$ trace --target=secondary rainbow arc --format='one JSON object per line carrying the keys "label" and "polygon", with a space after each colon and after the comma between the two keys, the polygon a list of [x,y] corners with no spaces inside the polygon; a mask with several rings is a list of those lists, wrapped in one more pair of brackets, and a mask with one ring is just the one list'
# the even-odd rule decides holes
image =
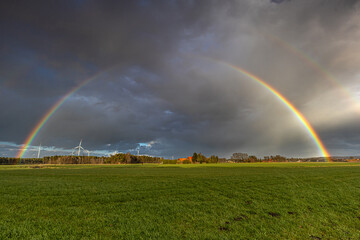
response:
{"label": "secondary rainbow arc", "polygon": [[269,40],[287,51],[298,58],[304,63],[315,71],[325,79],[329,81],[340,90],[345,97],[349,98],[352,102],[357,108],[360,112],[360,102],[357,98],[349,89],[345,87],[327,70],[319,65],[316,61],[312,59],[304,53],[295,47],[283,40],[278,37],[268,33],[262,33],[263,36]]}
{"label": "secondary rainbow arc", "polygon": [[220,63],[231,68],[253,80],[260,84],[267,89],[287,106],[295,115],[306,129],[312,138],[314,142],[317,146],[322,155],[325,159],[327,162],[331,161],[330,155],[328,151],[319,136],[311,125],[310,123],[300,111],[283,95],[277,90],[269,84],[257,76],[239,67],[229,63],[222,61],[211,59],[212,60],[216,62]]}

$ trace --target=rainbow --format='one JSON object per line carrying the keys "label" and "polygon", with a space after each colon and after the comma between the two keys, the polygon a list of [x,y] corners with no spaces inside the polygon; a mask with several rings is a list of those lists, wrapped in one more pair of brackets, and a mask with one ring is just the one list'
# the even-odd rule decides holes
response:
{"label": "rainbow", "polygon": [[[223,64],[230,67],[262,85],[262,86],[266,88],[286,105],[296,116],[305,127],[311,136],[321,152],[323,156],[328,161],[330,161],[330,155],[321,140],[318,135],[310,124],[308,120],[304,117],[300,111],[296,109],[294,105],[290,102],[281,94],[274,88],[258,77],[247,71],[237,66],[224,62],[212,59],[212,60]],[[62,106],[64,102],[76,92],[83,87],[92,81],[97,78],[109,69],[98,73],[87,79],[86,79],[77,86],[72,89],[65,95],[56,102],[46,113],[36,125],[30,133],[23,144],[24,147],[18,152],[17,157],[22,158],[25,154],[27,150],[41,129],[53,114]]]}
{"label": "rainbow", "polygon": [[65,101],[69,98],[76,92],[83,87],[104,73],[115,67],[110,67],[103,71],[101,71],[90,77],[81,82],[80,84],[73,88],[53,105],[40,120],[32,130],[25,140],[22,147],[17,154],[16,158],[23,158],[27,150],[31,145],[33,141],[39,132],[53,114],[63,105]]}
{"label": "rainbow", "polygon": [[300,59],[303,62],[307,65],[314,70],[325,79],[329,81],[339,89],[345,97],[349,98],[356,107],[360,110],[360,103],[357,98],[350,90],[345,87],[329,72],[309,57],[288,43],[284,41],[277,37],[270,34],[262,33],[263,36],[272,42],[289,52]]}
{"label": "rainbow", "polygon": [[327,150],[320,138],[314,129],[309,122],[301,112],[288,100],[279,92],[273,87],[258,77],[251,73],[239,67],[229,63],[212,59],[212,60],[227,66],[230,67],[238,72],[242,73],[244,75],[260,84],[267,89],[274,95],[279,99],[291,110],[304,126],[307,130],[311,136],[315,143],[319,149],[322,155],[325,159],[327,162],[331,161],[329,152]]}

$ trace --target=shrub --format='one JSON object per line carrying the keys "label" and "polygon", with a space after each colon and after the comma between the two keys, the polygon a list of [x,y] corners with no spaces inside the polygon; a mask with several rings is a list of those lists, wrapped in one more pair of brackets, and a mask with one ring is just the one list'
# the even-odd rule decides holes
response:
{"label": "shrub", "polygon": [[163,160],[163,162],[162,160],[163,164],[176,164],[177,162],[177,160]]}

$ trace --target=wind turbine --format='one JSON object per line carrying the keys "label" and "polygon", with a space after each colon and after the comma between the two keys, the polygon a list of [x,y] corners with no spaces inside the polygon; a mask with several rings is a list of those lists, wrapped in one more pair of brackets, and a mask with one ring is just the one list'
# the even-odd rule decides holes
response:
{"label": "wind turbine", "polygon": [[91,152],[85,149],[83,149],[86,153],[87,152],[89,158],[90,153]]}
{"label": "wind turbine", "polygon": [[41,142],[38,149],[37,159],[38,158],[40,158],[41,146]]}
{"label": "wind turbine", "polygon": [[80,154],[81,150],[86,151],[87,151],[89,157],[90,152],[82,147],[81,145],[82,143],[82,138],[78,146],[74,147],[73,150],[72,155],[73,155],[77,148],[78,150],[78,156],[80,156]]}

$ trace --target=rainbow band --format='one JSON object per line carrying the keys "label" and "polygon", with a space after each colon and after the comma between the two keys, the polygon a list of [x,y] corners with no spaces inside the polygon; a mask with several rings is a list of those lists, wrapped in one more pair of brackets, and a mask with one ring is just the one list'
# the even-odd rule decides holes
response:
{"label": "rainbow band", "polygon": [[[278,91],[262,80],[260,78],[241,68],[228,63],[222,62],[216,60],[214,61],[219,62],[234,69],[239,72],[261,84],[261,85],[265,87],[285,104],[296,116],[305,127],[308,131],[317,145],[322,154],[328,162],[330,159],[330,155],[322,142],[319,137],[306,118],[282,95]],[[42,118],[35,127],[30,133],[26,139],[24,143],[24,148],[19,151],[17,155],[18,158],[22,158],[38,133],[51,116],[61,107],[63,103],[77,91],[84,86],[101,75],[103,73],[107,71],[103,71],[85,80],[79,85],[74,88],[60,99],[52,107]]]}
{"label": "rainbow band", "polygon": [[37,124],[30,133],[23,144],[24,148],[20,149],[16,157],[18,158],[22,158],[25,154],[27,150],[41,129],[53,114],[62,106],[64,102],[76,92],[83,87],[104,73],[115,67],[111,67],[103,71],[101,71],[87,79],[83,81],[77,86],[72,89],[65,95],[54,104],[46,113]]}
{"label": "rainbow band", "polygon": [[253,74],[237,66],[224,62],[216,60],[213,61],[215,61],[223,64],[230,67],[235,70],[239,72],[253,80],[254,80],[270,91],[273,94],[285,104],[296,116],[305,127],[318,147],[323,156],[328,162],[331,161],[329,152],[327,150],[318,135],[313,128],[309,122],[298,109],[296,109],[294,105],[288,100],[279,92],[277,90],[261,79]]}

